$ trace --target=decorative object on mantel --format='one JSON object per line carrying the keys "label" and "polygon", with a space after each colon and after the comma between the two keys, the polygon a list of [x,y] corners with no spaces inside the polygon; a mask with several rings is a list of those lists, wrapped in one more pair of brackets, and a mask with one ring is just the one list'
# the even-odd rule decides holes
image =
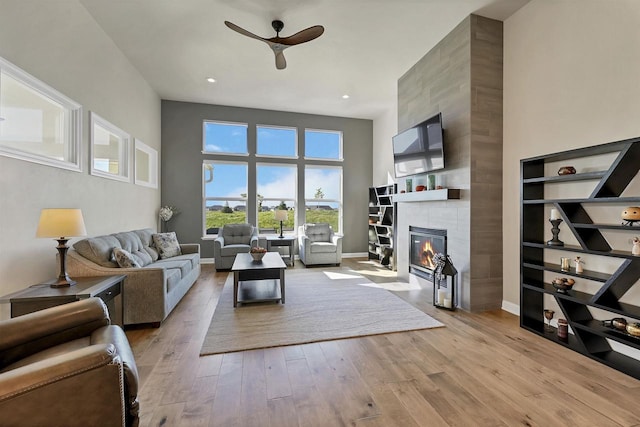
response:
{"label": "decorative object on mantel", "polygon": [[575,270],[576,274],[582,274],[583,272],[583,268],[582,264],[584,264],[584,261],[580,259],[582,258],[580,256],[576,256],[575,261],[574,259],[575,265]]}
{"label": "decorative object on mantel", "polygon": [[547,241],[547,245],[552,246],[564,246],[564,242],[560,241],[558,237],[560,231],[559,226],[562,220],[559,216],[557,209],[553,208],[551,211],[549,222],[550,221],[552,225],[552,234],[553,236],[551,240]]}
{"label": "decorative object on mantel", "polygon": [[632,241],[633,246],[632,247],[632,255],[639,256],[640,256],[640,237],[634,237]]}
{"label": "decorative object on mantel", "polygon": [[457,270],[454,266],[449,256],[438,252],[434,257],[435,268],[434,272],[433,291],[433,305],[438,308],[443,308],[451,310],[455,310],[457,306],[457,295],[456,291],[457,285]]}
{"label": "decorative object on mantel", "polygon": [[427,176],[427,189],[430,190],[434,190],[436,189],[436,185],[435,181],[436,181],[435,175],[431,175],[431,174]]}
{"label": "decorative object on mantel", "polygon": [[418,192],[423,191],[427,188],[423,185],[417,185],[415,191]]}
{"label": "decorative object on mantel", "polygon": [[57,281],[49,285],[54,288],[63,287],[69,287],[77,283],[69,277],[66,271],[66,254],[69,248],[66,244],[70,237],[86,236],[86,230],[81,209],[64,209],[42,209],[36,235],[39,238],[53,238],[57,240],[58,244],[57,248],[59,253],[60,267],[59,275]]}
{"label": "decorative object on mantel", "polygon": [[567,175],[576,174],[576,169],[572,166],[562,166],[558,171],[558,175]]}
{"label": "decorative object on mantel", "polygon": [[159,209],[159,218],[161,222],[161,232],[165,232],[169,231],[168,226],[168,222],[180,213],[180,210],[173,206],[164,206]]}
{"label": "decorative object on mantel", "polygon": [[548,332],[552,332],[554,330],[553,329],[550,323],[554,316],[555,312],[554,310],[546,309],[543,311],[544,317],[547,321],[547,323],[545,326],[546,331]]}
{"label": "decorative object on mantel", "polygon": [[631,226],[635,225],[636,222],[640,222],[640,207],[627,207],[622,211],[621,217],[623,221],[622,225]]}
{"label": "decorative object on mantel", "polygon": [[412,192],[412,179],[406,179],[405,183],[406,191],[408,192]]}

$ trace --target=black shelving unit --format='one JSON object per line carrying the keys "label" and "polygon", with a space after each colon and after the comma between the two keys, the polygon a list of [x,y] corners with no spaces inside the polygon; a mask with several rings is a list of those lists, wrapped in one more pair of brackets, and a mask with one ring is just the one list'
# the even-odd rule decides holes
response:
{"label": "black shelving unit", "polygon": [[373,259],[378,261],[389,268],[395,270],[395,259],[394,242],[396,231],[396,204],[393,200],[393,196],[397,190],[397,184],[373,187],[369,187],[368,238],[368,259]]}
{"label": "black shelving unit", "polygon": [[[608,340],[624,344],[631,349],[640,350],[640,339],[604,326],[602,321],[618,316],[623,316],[631,320],[640,322],[640,306],[619,301],[633,287],[640,277],[640,257],[632,255],[630,250],[613,249],[602,233],[603,230],[629,231],[629,238],[640,233],[640,227],[625,226],[618,224],[598,224],[593,222],[585,207],[591,204],[605,204],[613,206],[621,212],[624,207],[640,204],[640,197],[621,195],[640,170],[640,138],[626,140],[521,160],[521,259],[520,326],[528,330],[636,378],[640,379],[640,361],[613,349]],[[614,271],[597,271],[585,270],[579,274],[573,269],[564,272],[559,264],[545,262],[545,251],[562,251],[588,255],[592,257],[613,257],[621,260],[620,266]],[[567,161],[608,153],[617,153],[608,170],[559,176],[545,176],[545,164]],[[543,315],[545,294],[553,297],[573,331],[567,342],[558,339],[556,331],[546,332]],[[595,188],[589,197],[572,199],[545,199],[545,185],[568,183],[577,181],[596,181]],[[551,228],[545,213],[545,205],[557,209],[563,220],[563,233],[572,233],[580,245],[550,246],[545,243],[545,231]],[[594,283],[601,283],[599,290],[593,294],[572,289],[562,294],[544,280],[544,272],[552,272],[565,276],[587,279]],[[588,309],[590,306],[610,313],[608,318],[596,319]]]}

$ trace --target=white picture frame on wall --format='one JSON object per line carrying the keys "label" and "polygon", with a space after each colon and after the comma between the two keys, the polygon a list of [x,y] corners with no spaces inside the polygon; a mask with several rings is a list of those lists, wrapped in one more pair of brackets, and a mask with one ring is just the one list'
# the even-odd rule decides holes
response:
{"label": "white picture frame on wall", "polygon": [[98,115],[94,112],[90,112],[90,144],[91,148],[90,171],[91,175],[130,183],[130,135],[126,132]]}
{"label": "white picture frame on wall", "polygon": [[134,181],[136,185],[138,185],[153,188],[158,188],[158,152],[137,138],[134,138]]}

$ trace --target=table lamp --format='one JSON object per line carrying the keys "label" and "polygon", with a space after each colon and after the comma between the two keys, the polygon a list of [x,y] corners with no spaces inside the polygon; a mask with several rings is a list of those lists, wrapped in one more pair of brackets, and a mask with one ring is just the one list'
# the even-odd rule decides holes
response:
{"label": "table lamp", "polygon": [[58,249],[60,260],[60,272],[57,281],[50,285],[55,288],[62,287],[67,287],[77,284],[68,275],[66,271],[66,254],[68,250],[67,243],[70,237],[85,236],[86,232],[82,213],[80,209],[42,209],[36,235],[39,238],[53,238],[58,241]]}
{"label": "table lamp", "polygon": [[287,220],[288,218],[288,211],[286,210],[275,210],[274,217],[276,221],[280,221],[280,233],[279,238],[284,238],[283,231],[283,221]]}

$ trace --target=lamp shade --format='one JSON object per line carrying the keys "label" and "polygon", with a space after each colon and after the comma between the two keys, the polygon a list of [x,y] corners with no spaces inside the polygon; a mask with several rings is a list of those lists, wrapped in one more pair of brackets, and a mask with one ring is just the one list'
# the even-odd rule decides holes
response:
{"label": "lamp shade", "polygon": [[288,218],[288,211],[284,210],[275,210],[274,217],[276,221],[286,221]]}
{"label": "lamp shade", "polygon": [[42,209],[36,235],[39,238],[54,238],[83,236],[87,235],[82,213],[81,209],[57,209]]}

